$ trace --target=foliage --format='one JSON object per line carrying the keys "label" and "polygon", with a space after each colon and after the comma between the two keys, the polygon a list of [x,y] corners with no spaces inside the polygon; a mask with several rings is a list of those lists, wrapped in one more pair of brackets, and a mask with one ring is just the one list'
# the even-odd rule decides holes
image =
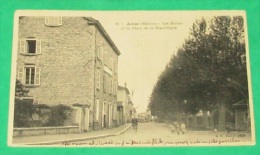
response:
{"label": "foliage", "polygon": [[66,119],[68,119],[70,115],[70,113],[72,110],[72,108],[68,106],[60,104],[52,107],[51,106],[51,110],[50,114],[49,119],[45,126],[63,126]]}
{"label": "foliage", "polygon": [[33,112],[33,106],[32,102],[24,100],[16,100],[15,104],[14,115],[14,127],[28,127],[30,126],[30,122]]}
{"label": "foliage", "polygon": [[14,127],[25,127],[29,126],[29,122],[31,118],[33,111],[33,104],[27,100],[22,100],[22,97],[26,96],[28,94],[29,90],[24,87],[22,83],[18,80],[16,80],[15,95],[14,115]]}
{"label": "foliage", "polygon": [[[29,96],[28,95],[29,90],[24,87],[22,83],[18,80],[16,80],[15,96],[14,117],[14,127],[24,127],[55,126],[63,126],[66,119],[68,119],[70,113],[72,109],[68,106],[60,104],[60,105],[50,107],[45,104],[33,104],[33,102],[32,101],[23,99],[23,97]],[[34,119],[33,116],[37,117],[37,119]]]}
{"label": "foliage", "polygon": [[237,16],[232,17],[226,16],[219,16],[208,20],[204,19],[198,20],[195,22],[190,30],[190,37],[184,41],[183,45],[171,59],[164,71],[160,75],[151,95],[149,106],[153,115],[161,116],[164,117],[170,113],[197,113],[199,109],[203,110],[210,111],[221,106],[232,108],[232,104],[248,96],[247,78],[246,69],[244,30],[244,22],[243,17]]}

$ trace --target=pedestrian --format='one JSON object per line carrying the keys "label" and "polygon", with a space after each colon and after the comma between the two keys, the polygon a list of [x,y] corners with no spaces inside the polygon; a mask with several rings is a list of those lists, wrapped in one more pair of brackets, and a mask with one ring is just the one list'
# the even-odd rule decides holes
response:
{"label": "pedestrian", "polygon": [[180,129],[183,135],[185,133],[186,129],[185,123],[183,122],[181,122]]}
{"label": "pedestrian", "polygon": [[175,122],[174,124],[176,129],[176,131],[178,134],[179,136],[180,131],[180,127],[179,123]]}
{"label": "pedestrian", "polygon": [[174,133],[176,129],[175,130],[174,124],[170,124],[170,129],[172,133]]}

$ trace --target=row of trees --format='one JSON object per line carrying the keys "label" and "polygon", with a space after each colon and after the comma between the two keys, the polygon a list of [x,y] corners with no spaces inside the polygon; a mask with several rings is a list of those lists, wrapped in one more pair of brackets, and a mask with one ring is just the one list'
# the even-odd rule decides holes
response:
{"label": "row of trees", "polygon": [[33,104],[33,102],[29,100],[23,98],[28,96],[29,90],[24,87],[22,83],[18,80],[16,80],[15,96],[14,115],[14,127],[24,127],[55,126],[63,126],[65,122],[68,118],[69,114],[72,110],[69,106],[64,105],[60,104],[61,105],[51,106],[51,107],[45,104]]}
{"label": "row of trees", "polygon": [[177,114],[195,114],[202,110],[205,116],[208,111],[219,110],[219,129],[223,130],[225,126],[226,118],[225,114],[228,109],[232,109],[232,104],[233,104],[243,99],[248,99],[248,93],[246,63],[246,52],[244,32],[244,22],[243,17],[239,16],[229,17],[231,16],[218,16],[211,19],[205,19],[203,18],[195,22],[190,30],[190,36],[184,41],[183,45],[172,58],[159,77],[150,98],[149,108],[153,115],[163,118],[168,115]]}

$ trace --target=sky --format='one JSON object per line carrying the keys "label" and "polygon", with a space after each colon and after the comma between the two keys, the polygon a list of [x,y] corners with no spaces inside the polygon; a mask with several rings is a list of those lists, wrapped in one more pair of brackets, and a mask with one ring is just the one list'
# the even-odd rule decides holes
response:
{"label": "sky", "polygon": [[91,16],[99,21],[105,29],[121,53],[121,54],[118,58],[118,79],[119,85],[124,86],[125,82],[129,91],[133,93],[132,99],[135,107],[139,113],[146,111],[150,96],[160,74],[162,72],[172,56],[182,44],[184,40],[188,37],[190,28],[196,17],[189,18],[191,17],[187,14],[183,19],[183,14],[164,12],[111,12],[104,14],[95,13]]}

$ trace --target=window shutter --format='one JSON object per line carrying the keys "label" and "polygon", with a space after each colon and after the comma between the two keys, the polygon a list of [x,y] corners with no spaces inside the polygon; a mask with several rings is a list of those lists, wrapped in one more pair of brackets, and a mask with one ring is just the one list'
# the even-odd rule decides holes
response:
{"label": "window shutter", "polygon": [[114,91],[113,88],[113,79],[111,77],[111,87],[110,85],[111,89],[111,93],[112,95]]}
{"label": "window shutter", "polygon": [[109,85],[110,81],[108,80],[110,80],[108,76],[107,75],[106,82],[106,92],[109,93]]}
{"label": "window shutter", "polygon": [[107,60],[106,55],[107,57],[106,53],[106,49],[103,49],[102,47],[103,55],[103,60],[105,65],[107,65]]}
{"label": "window shutter", "polygon": [[20,39],[20,53],[26,53],[26,42],[23,38],[21,41]]}
{"label": "window shutter", "polygon": [[117,93],[117,82],[115,80],[114,85],[114,95],[118,94]]}
{"label": "window shutter", "polygon": [[103,49],[99,44],[100,55],[100,59],[103,60]]}
{"label": "window shutter", "polygon": [[101,71],[97,70],[97,80],[96,78],[97,82],[97,87],[99,90],[100,86],[100,72]]}
{"label": "window shutter", "polygon": [[35,67],[35,85],[40,85],[40,76],[41,68],[39,67]]}
{"label": "window shutter", "polygon": [[41,54],[41,40],[36,40],[36,54]]}
{"label": "window shutter", "polygon": [[45,17],[45,25],[49,25],[49,17]]}
{"label": "window shutter", "polygon": [[99,100],[97,98],[96,109],[96,119],[98,122],[99,118]]}
{"label": "window shutter", "polygon": [[101,53],[100,46],[101,45],[98,45],[97,48],[97,58],[101,60],[100,51]]}
{"label": "window shutter", "polygon": [[115,59],[111,58],[111,69],[113,72],[114,68],[114,60]]}
{"label": "window shutter", "polygon": [[105,76],[103,74],[103,79],[102,83],[103,87],[103,92],[105,92]]}
{"label": "window shutter", "polygon": [[17,79],[23,84],[24,83],[23,80],[24,71],[24,67],[20,66],[18,68]]}
{"label": "window shutter", "polygon": [[109,93],[112,94],[112,86],[111,88],[112,84],[112,78],[110,76],[109,81]]}
{"label": "window shutter", "polygon": [[62,25],[62,17],[57,17],[58,19],[58,25]]}
{"label": "window shutter", "polygon": [[53,26],[55,22],[53,17],[49,17],[49,25],[52,26]]}

